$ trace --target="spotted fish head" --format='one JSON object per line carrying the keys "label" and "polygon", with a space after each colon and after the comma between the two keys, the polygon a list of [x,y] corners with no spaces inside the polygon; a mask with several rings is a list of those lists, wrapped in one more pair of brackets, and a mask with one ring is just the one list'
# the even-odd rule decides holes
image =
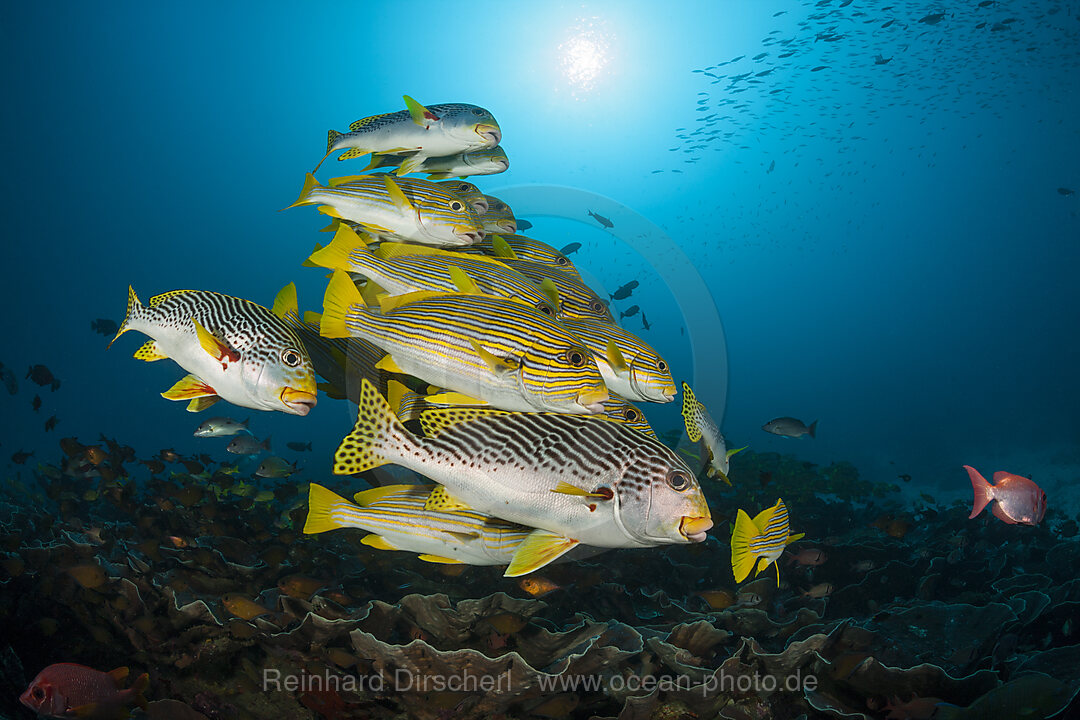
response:
{"label": "spotted fish head", "polygon": [[261,409],[282,411],[290,414],[306,416],[316,404],[317,398],[316,381],[312,362],[302,342],[290,331],[286,337],[272,340],[257,353],[253,353],[244,363],[244,380],[250,393]]}
{"label": "spotted fish head", "polygon": [[579,414],[601,414],[604,410],[603,403],[609,399],[609,393],[593,358],[587,349],[578,345],[568,345],[555,352],[551,352],[534,345],[528,348],[521,360],[518,375],[521,389],[538,410]]}
{"label": "spotted fish head", "polygon": [[630,457],[623,474],[617,483],[615,497],[618,503],[617,520],[628,534],[646,544],[664,544],[702,542],[713,524],[707,502],[692,470],[675,454],[658,442],[654,441],[638,447]]}
{"label": "spotted fish head", "polygon": [[651,402],[666,403],[672,401],[677,393],[677,388],[672,377],[670,367],[664,359],[655,353],[639,353],[630,364],[630,383],[633,388],[641,397],[646,398]]}
{"label": "spotted fish head", "polygon": [[492,114],[484,108],[467,104],[455,104],[444,106],[432,107],[441,117],[440,125],[446,135],[459,141],[470,150],[478,150],[492,148],[498,145],[502,136],[500,127]]}

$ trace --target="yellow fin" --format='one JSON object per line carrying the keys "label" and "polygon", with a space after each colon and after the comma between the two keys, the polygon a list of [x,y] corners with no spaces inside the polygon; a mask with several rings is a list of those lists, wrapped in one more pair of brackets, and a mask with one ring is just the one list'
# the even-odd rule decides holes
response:
{"label": "yellow fin", "polygon": [[805,533],[797,533],[799,534],[789,535],[787,539],[786,544],[790,544],[798,541],[805,537]]}
{"label": "yellow fin", "polygon": [[451,266],[447,269],[451,280],[460,292],[470,294],[483,294],[472,278],[463,270],[457,266]]}
{"label": "yellow fin", "polygon": [[454,426],[461,423],[469,422],[488,415],[507,414],[506,411],[483,407],[448,407],[446,408],[433,408],[425,410],[420,414],[421,427],[427,437],[434,437],[447,428]]}
{"label": "yellow fin", "polygon": [[392,410],[399,419],[403,422],[419,418],[425,402],[422,397],[397,380],[389,380],[387,384],[387,399]]}
{"label": "yellow fin", "polygon": [[297,293],[295,283],[291,282],[280,290],[276,296],[272,308],[273,314],[282,319],[287,313],[299,316]]}
{"label": "yellow fin", "polygon": [[419,559],[427,562],[445,564],[465,564],[460,560],[429,554],[421,554],[417,556]]}
{"label": "yellow fin", "polygon": [[689,385],[683,381],[682,385],[683,395],[682,415],[684,420],[685,428],[691,442],[698,442],[702,436],[698,422],[698,411],[699,405],[693,392]]}
{"label": "yellow fin", "polygon": [[732,486],[732,484],[727,474],[720,470],[710,466],[707,471],[707,475],[710,477],[717,477],[723,480],[727,485]]}
{"label": "yellow fin", "polygon": [[308,507],[308,513],[303,530],[304,534],[314,534],[344,527],[332,516],[336,505],[347,504],[347,500],[328,489],[312,482],[309,486]]}
{"label": "yellow fin", "polygon": [[406,374],[397,364],[391,355],[387,354],[375,364],[375,368],[389,373],[402,374]]}
{"label": "yellow fin", "polygon": [[451,293],[431,291],[418,291],[414,292],[391,296],[388,295],[379,297],[379,302],[382,312],[386,313],[403,306],[430,298],[449,295]]}
{"label": "yellow fin", "polygon": [[303,323],[317,327],[321,324],[322,313],[314,311],[305,311],[303,315]]}
{"label": "yellow fin", "polygon": [[626,376],[629,372],[629,367],[624,357],[614,341],[609,339],[607,343],[606,351],[607,355],[607,360],[613,371],[620,376]]}
{"label": "yellow fin", "polygon": [[312,173],[307,173],[303,186],[298,198],[295,202],[283,209],[290,209],[294,207],[300,206],[317,202],[309,199],[310,193],[316,189],[322,187],[318,182]]}
{"label": "yellow fin", "polygon": [[220,397],[216,395],[193,398],[188,404],[186,408],[187,412],[200,412],[207,409],[220,400]]}
{"label": "yellow fin", "polygon": [[341,219],[341,216],[339,212],[334,206],[330,205],[320,205],[317,209],[318,212],[327,216],[334,218]]}
{"label": "yellow fin", "polygon": [[106,673],[116,685],[119,688],[121,684],[129,675],[129,668],[125,666],[119,667]]}
{"label": "yellow fin", "polygon": [[750,540],[759,533],[758,529],[745,511],[739,508],[734,529],[731,540],[731,556],[733,573],[736,582],[741,583],[749,574],[754,567],[756,558],[749,549]]}
{"label": "yellow fin", "polygon": [[175,383],[170,389],[162,393],[162,397],[171,400],[190,400],[195,398],[213,395],[216,396],[216,392],[208,385],[191,373]]}
{"label": "yellow fin", "polygon": [[353,266],[350,257],[353,252],[366,252],[366,245],[353,229],[346,224],[342,223],[337,230],[331,242],[326,246],[318,249],[310,255],[308,259],[313,265],[334,270],[349,270]]}
{"label": "yellow fin", "polygon": [[146,342],[137,349],[133,356],[134,358],[148,362],[153,362],[169,358],[157,348],[156,341],[152,339]]}
{"label": "yellow fin", "polygon": [[585,498],[590,498],[608,500],[613,497],[610,491],[607,493],[596,493],[587,491],[581,488],[562,481],[561,480],[551,492]]}
{"label": "yellow fin", "polygon": [[753,523],[757,528],[757,533],[759,534],[764,531],[764,530],[772,516],[778,509],[778,505],[773,506],[765,509],[754,516]]}
{"label": "yellow fin", "polygon": [[390,461],[384,455],[391,449],[395,455],[419,452],[420,448],[416,440],[394,415],[386,401],[367,378],[362,378],[357,420],[353,429],[343,440],[334,454],[333,474],[353,474],[381,466]]}
{"label": "yellow fin", "polygon": [[455,392],[441,392],[429,396],[426,400],[430,403],[442,405],[467,406],[489,406],[488,402],[483,400],[477,399],[463,393]]}
{"label": "yellow fin", "polygon": [[331,338],[349,337],[346,323],[346,317],[353,305],[363,304],[363,298],[352,280],[347,273],[341,270],[336,270],[333,274],[325,292],[323,304],[323,313],[319,324],[321,336]]}
{"label": "yellow fin", "polygon": [[440,512],[453,512],[468,511],[472,509],[467,505],[454,498],[443,485],[437,485],[431,492],[425,502],[424,509],[426,510]]}
{"label": "yellow fin", "polygon": [[389,259],[406,256],[422,255],[427,256],[446,257],[457,256],[457,254],[434,247],[416,244],[391,242],[384,242],[379,246],[378,255],[384,259]]}
{"label": "yellow fin", "polygon": [[376,549],[385,550],[399,550],[399,548],[395,546],[384,537],[374,534],[369,534],[362,539],[361,543]]}
{"label": "yellow fin", "polygon": [[357,182],[372,177],[371,175],[359,174],[361,175],[352,175],[336,177],[329,180],[327,184],[328,187],[338,187],[345,184]]}
{"label": "yellow fin", "polygon": [[125,317],[113,339],[110,341],[106,349],[110,348],[113,343],[125,332],[129,329],[128,326],[133,317],[142,309],[142,305],[139,300],[132,286],[129,285],[127,307]]}
{"label": "yellow fin", "polygon": [[561,308],[561,299],[556,284],[549,278],[545,278],[540,285],[540,290],[547,298],[557,313]]}
{"label": "yellow fin", "polygon": [[372,280],[368,279],[361,290],[361,294],[367,306],[372,307],[380,305],[381,296],[386,295],[385,291]]}
{"label": "yellow fin", "polygon": [[439,121],[439,117],[417,101],[408,95],[403,95],[403,99],[411,117],[416,124],[425,127],[429,126],[432,122]]}
{"label": "yellow fin", "polygon": [[224,367],[227,361],[234,362],[239,360],[239,354],[232,348],[205,328],[194,318],[192,318],[198,340],[201,346],[206,353],[217,360],[221,361]]}
{"label": "yellow fin", "polygon": [[486,350],[476,341],[470,338],[470,342],[476,352],[494,374],[498,376],[513,372],[520,367],[520,363],[501,358]]}
{"label": "yellow fin", "polygon": [[337,229],[342,222],[340,219],[333,219],[328,225],[320,229],[319,232],[336,232]]}
{"label": "yellow fin", "polygon": [[386,496],[401,492],[403,488],[408,488],[414,486],[402,485],[387,485],[364,490],[356,493],[353,497],[353,501],[357,504],[362,506],[366,506]]}
{"label": "yellow fin", "polygon": [[492,242],[495,256],[510,259],[518,259],[517,255],[501,235],[495,234],[492,237]]}
{"label": "yellow fin", "polygon": [[[309,254],[309,258],[305,259],[301,264],[301,266],[306,267],[319,267],[316,263],[312,262]],[[319,243],[315,243],[313,250],[311,254],[314,254],[320,250],[325,246]]]}
{"label": "yellow fin", "polygon": [[728,450],[726,452],[726,457],[730,459],[734,455],[748,448],[748,445],[740,448]]}
{"label": "yellow fin", "polygon": [[504,577],[516,577],[530,573],[550,563],[576,546],[579,541],[544,530],[535,530],[526,537],[518,547],[509,565],[504,573]]}
{"label": "yellow fin", "polygon": [[414,214],[416,210],[399,186],[390,175],[383,175],[384,184],[389,195],[394,204],[400,212]]}
{"label": "yellow fin", "polygon": [[349,148],[337,158],[340,161],[364,156],[371,152],[370,150],[363,148]]}

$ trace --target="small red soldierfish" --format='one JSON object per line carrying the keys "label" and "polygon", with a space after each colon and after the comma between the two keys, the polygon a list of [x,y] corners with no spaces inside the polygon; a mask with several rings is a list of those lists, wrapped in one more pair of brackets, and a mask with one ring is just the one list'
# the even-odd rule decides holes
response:
{"label": "small red soldierfish", "polygon": [[1046,511],[1046,493],[1030,479],[1001,471],[996,472],[993,477],[995,485],[990,485],[974,468],[964,465],[974,488],[974,503],[969,519],[975,518],[992,500],[996,500],[992,509],[993,514],[1007,524],[1039,525]]}
{"label": "small red soldierfish", "polygon": [[122,667],[107,673],[82,665],[70,663],[60,663],[51,665],[42,670],[19,698],[20,702],[41,716],[48,718],[104,718],[129,717],[128,707],[137,704],[145,710],[148,705],[143,694],[149,683],[148,674],[140,675],[130,688],[121,690],[119,684],[128,676],[128,668]]}
{"label": "small red soldierfish", "polygon": [[803,549],[797,553],[790,556],[789,561],[801,566],[820,566],[826,561],[827,555],[824,551],[815,548]]}

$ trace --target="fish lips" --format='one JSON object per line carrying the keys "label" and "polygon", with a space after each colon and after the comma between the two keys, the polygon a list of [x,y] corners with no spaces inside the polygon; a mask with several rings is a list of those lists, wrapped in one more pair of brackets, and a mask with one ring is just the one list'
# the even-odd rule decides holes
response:
{"label": "fish lips", "polygon": [[498,126],[487,124],[478,124],[475,128],[477,134],[488,139],[484,147],[496,147],[501,141],[501,130]]}
{"label": "fish lips", "polygon": [[288,409],[288,413],[302,416],[306,416],[317,403],[317,396],[309,392],[288,387],[284,387],[279,396],[281,401]]}
{"label": "fish lips", "polygon": [[707,531],[711,529],[714,523],[710,517],[699,517],[683,516],[679,528],[681,534],[691,542],[701,542],[705,540],[707,535]]}

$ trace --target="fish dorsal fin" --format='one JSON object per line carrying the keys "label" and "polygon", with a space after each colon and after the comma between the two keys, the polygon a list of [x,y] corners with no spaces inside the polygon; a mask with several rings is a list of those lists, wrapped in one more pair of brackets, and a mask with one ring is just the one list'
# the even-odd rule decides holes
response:
{"label": "fish dorsal fin", "polygon": [[430,298],[452,296],[450,293],[434,291],[418,291],[404,294],[391,296],[387,295],[379,298],[380,307],[383,313],[389,312],[398,308]]}
{"label": "fish dorsal fin", "polygon": [[540,290],[547,298],[551,304],[553,309],[559,312],[561,308],[561,300],[558,289],[554,282],[549,278],[545,278],[540,284]]}
{"label": "fish dorsal fin", "polygon": [[217,360],[222,361],[223,367],[229,362],[235,362],[239,360],[239,353],[237,352],[226,343],[205,328],[193,317],[192,320],[200,345],[206,353]]}
{"label": "fish dorsal fin", "polygon": [[420,126],[427,128],[433,123],[440,120],[439,116],[408,95],[403,95],[403,99],[410,115],[415,123]]}
{"label": "fish dorsal fin", "polygon": [[400,549],[382,536],[375,534],[366,535],[361,541],[360,543],[376,549],[385,550],[396,550]]}
{"label": "fish dorsal fin", "polygon": [[501,235],[493,234],[492,239],[494,254],[497,257],[516,260],[519,258],[514,251]]}
{"label": "fish dorsal fin", "polygon": [[172,298],[194,292],[189,290],[174,290],[151,297],[147,303],[149,307],[154,307]]}
{"label": "fish dorsal fin", "polygon": [[609,339],[607,343],[606,352],[608,362],[612,369],[618,376],[623,377],[629,374],[629,367],[623,355],[614,341]]}
{"label": "fish dorsal fin", "polygon": [[463,564],[463,561],[436,555],[424,553],[417,556],[420,560],[427,562],[443,564]]}
{"label": "fish dorsal fin", "polygon": [[384,259],[390,259],[411,256],[460,257],[456,254],[435,247],[408,243],[385,242],[381,243],[375,254]]}
{"label": "fish dorsal fin", "polygon": [[320,229],[319,232],[336,232],[337,229],[342,222],[340,219],[334,219],[326,226]]}
{"label": "fish dorsal fin", "polygon": [[401,374],[405,374],[390,354],[387,354],[375,364],[375,369],[384,371],[390,373]]}
{"label": "fish dorsal fin", "polygon": [[425,405],[425,398],[410,389],[402,383],[396,380],[389,380],[387,384],[387,399],[392,410],[401,422],[418,419]]}
{"label": "fish dorsal fin", "polygon": [[374,177],[373,175],[358,174],[360,175],[354,175],[342,176],[330,179],[327,184],[328,187],[338,187],[345,184],[355,183]]}
{"label": "fish dorsal fin", "polygon": [[367,506],[387,496],[400,493],[404,490],[414,487],[407,485],[387,485],[364,490],[356,493],[353,497],[353,501],[358,505],[363,506]]}
{"label": "fish dorsal fin", "polygon": [[484,348],[475,340],[470,338],[470,342],[478,355],[496,376],[502,376],[515,371],[520,367],[520,362],[513,361],[505,358],[500,358]]}
{"label": "fish dorsal fin", "polygon": [[192,399],[188,404],[186,408],[187,412],[200,412],[207,409],[219,401],[221,398],[216,395],[211,395]]}
{"label": "fish dorsal fin", "polygon": [[398,184],[389,174],[382,176],[384,184],[389,195],[395,206],[399,211],[412,214],[416,214],[416,210]]}
{"label": "fish dorsal fin", "polygon": [[298,304],[297,290],[294,282],[291,282],[279,291],[275,298],[272,308],[272,313],[280,318],[284,318],[287,313],[291,313],[295,315],[299,315]]}
{"label": "fish dorsal fin", "polygon": [[544,530],[535,530],[519,545],[509,565],[504,573],[504,577],[516,577],[530,573],[550,563],[575,547],[579,541]]}
{"label": "fish dorsal fin", "polygon": [[216,392],[207,384],[193,374],[189,374],[175,383],[170,389],[162,393],[162,397],[171,400],[189,400],[200,397],[211,396],[216,396]]}
{"label": "fish dorsal fin", "polygon": [[758,531],[758,535],[762,533],[774,514],[778,511],[778,507],[774,505],[761,511],[756,515],[754,517],[752,521]]}
{"label": "fish dorsal fin", "polygon": [[351,123],[349,127],[351,132],[355,132],[360,130],[387,117],[390,114],[380,114],[377,115],[366,117]]}
{"label": "fish dorsal fin", "polygon": [[129,675],[129,668],[125,666],[119,667],[106,673],[118,688],[120,688],[123,682]]}
{"label": "fish dorsal fin", "polygon": [[470,275],[458,266],[451,266],[447,269],[451,280],[460,292],[468,294],[483,294],[483,293]]}
{"label": "fish dorsal fin", "polygon": [[368,279],[361,289],[361,295],[365,303],[369,307],[379,306],[381,297],[388,295],[384,290],[372,280]]}
{"label": "fish dorsal fin", "polygon": [[147,341],[137,349],[133,356],[136,359],[142,360],[146,362],[153,362],[164,359],[168,359],[168,356],[161,352],[157,346],[155,340],[152,339]]}
{"label": "fish dorsal fin", "polygon": [[432,408],[424,410],[420,415],[421,426],[425,434],[429,437],[434,437],[446,429],[464,423],[468,423],[487,416],[509,414],[505,411],[489,408],[469,407],[449,407],[445,408]]}
{"label": "fish dorsal fin", "polygon": [[309,257],[302,262],[300,266],[307,267],[319,267],[316,263],[311,260],[311,256],[321,251],[325,247],[319,243],[315,243],[313,250]]}
{"label": "fish dorsal fin", "polygon": [[317,327],[320,325],[322,317],[322,313],[315,311],[305,311],[303,315],[303,323]]}
{"label": "fish dorsal fin", "polygon": [[697,442],[701,439],[702,435],[699,424],[698,409],[699,404],[690,386],[686,382],[682,382],[683,398],[682,415],[684,420],[685,428],[691,442]]}
{"label": "fish dorsal fin", "polygon": [[443,485],[437,485],[431,492],[425,502],[424,510],[439,512],[459,512],[472,510],[472,508],[453,497]]}

